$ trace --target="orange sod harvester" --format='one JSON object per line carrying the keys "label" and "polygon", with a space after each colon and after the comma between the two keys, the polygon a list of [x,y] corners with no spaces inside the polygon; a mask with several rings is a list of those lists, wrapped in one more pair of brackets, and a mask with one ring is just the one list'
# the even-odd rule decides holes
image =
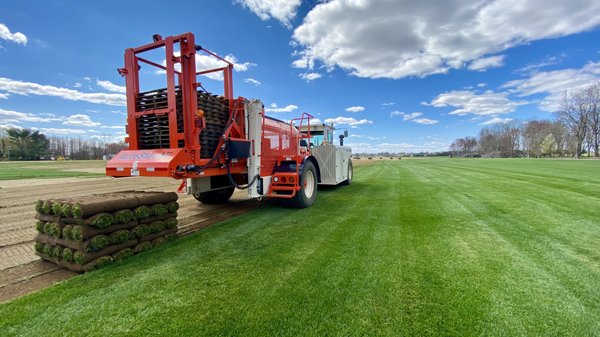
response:
{"label": "orange sod harvester", "polygon": [[[352,182],[351,148],[333,145],[333,126],[311,124],[312,116],[306,113],[288,123],[265,115],[263,103],[259,100],[249,100],[243,97],[233,98],[232,78],[233,64],[196,44],[192,32],[164,38],[155,34],[153,43],[125,50],[125,67],[118,70],[126,80],[127,102],[127,139],[130,148],[122,151],[107,163],[106,174],[115,177],[138,176],[152,176],[169,177],[183,180],[180,190],[193,195],[202,203],[224,203],[230,198],[235,188],[247,189],[250,198],[267,197],[285,199],[287,205],[300,208],[308,207],[315,201],[318,184],[332,185]],[[140,71],[142,63],[155,67],[166,74],[166,88],[140,92]],[[221,97],[207,92],[196,77],[212,73],[223,73],[224,92]],[[223,67],[197,71],[196,66],[196,52],[202,52],[223,62]],[[164,51],[166,60],[161,64],[143,58],[144,53]],[[341,143],[345,135],[340,135]]]}

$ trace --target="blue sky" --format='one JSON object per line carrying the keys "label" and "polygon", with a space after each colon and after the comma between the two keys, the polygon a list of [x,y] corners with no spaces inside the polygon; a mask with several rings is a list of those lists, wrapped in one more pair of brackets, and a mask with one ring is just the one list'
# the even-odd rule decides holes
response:
{"label": "blue sky", "polygon": [[[22,1],[3,2],[0,14],[0,128],[13,127],[37,128],[46,134],[110,140],[124,138],[124,81],[115,70],[123,65],[123,49],[148,43],[155,32],[164,36],[193,31],[198,44],[236,62],[234,95],[262,99],[271,116],[290,120],[305,111],[324,121],[349,130],[351,137],[346,142],[357,152],[408,152],[445,150],[454,138],[476,134],[483,126],[515,120],[551,118],[564,91],[577,89],[600,78],[600,4],[597,0],[547,1],[521,0],[470,1],[342,0],[320,1],[282,0],[213,0],[181,2],[175,5],[162,1]],[[142,69],[148,87],[160,86],[161,76],[151,69]],[[220,94],[222,82],[217,78],[201,78],[202,85]],[[204,57],[197,60],[199,66],[214,64],[215,60]]]}

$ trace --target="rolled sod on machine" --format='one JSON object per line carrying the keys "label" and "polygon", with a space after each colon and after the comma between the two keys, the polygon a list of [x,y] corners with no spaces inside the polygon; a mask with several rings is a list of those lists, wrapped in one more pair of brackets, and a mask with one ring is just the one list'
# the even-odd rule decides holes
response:
{"label": "rolled sod on machine", "polygon": [[150,249],[177,238],[177,212],[179,208],[177,193],[126,191],[121,192],[91,195],[81,197],[41,200],[35,201],[36,217],[35,229],[38,233],[34,245],[35,253],[44,259],[76,272],[83,272],[96,269]]}

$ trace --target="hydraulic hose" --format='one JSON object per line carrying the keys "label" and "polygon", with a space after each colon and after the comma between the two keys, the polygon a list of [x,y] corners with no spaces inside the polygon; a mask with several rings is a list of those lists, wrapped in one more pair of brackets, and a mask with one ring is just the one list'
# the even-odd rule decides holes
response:
{"label": "hydraulic hose", "polygon": [[230,162],[228,159],[226,163],[226,168],[229,181],[231,185],[241,190],[246,189],[252,186],[257,180],[260,177],[259,174],[255,175],[252,180],[248,184],[244,185],[238,185],[234,180],[232,175],[230,171]]}

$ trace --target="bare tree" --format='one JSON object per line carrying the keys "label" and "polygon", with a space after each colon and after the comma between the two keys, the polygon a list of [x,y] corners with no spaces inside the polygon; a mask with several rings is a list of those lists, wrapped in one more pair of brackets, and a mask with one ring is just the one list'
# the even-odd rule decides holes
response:
{"label": "bare tree", "polygon": [[588,136],[588,146],[593,148],[595,158],[600,156],[599,142],[600,144],[600,82],[595,82],[587,88],[586,93],[589,97],[589,101],[590,107],[589,111]]}
{"label": "bare tree", "polygon": [[7,157],[8,156],[9,146],[9,139],[7,134],[5,130],[4,129],[0,129],[0,160]]}
{"label": "bare tree", "polygon": [[566,91],[560,105],[560,110],[557,112],[558,118],[566,124],[575,140],[574,157],[578,160],[582,151],[582,147],[587,133],[590,116],[594,108],[594,102],[592,99],[591,86],[577,91],[570,97]]}

